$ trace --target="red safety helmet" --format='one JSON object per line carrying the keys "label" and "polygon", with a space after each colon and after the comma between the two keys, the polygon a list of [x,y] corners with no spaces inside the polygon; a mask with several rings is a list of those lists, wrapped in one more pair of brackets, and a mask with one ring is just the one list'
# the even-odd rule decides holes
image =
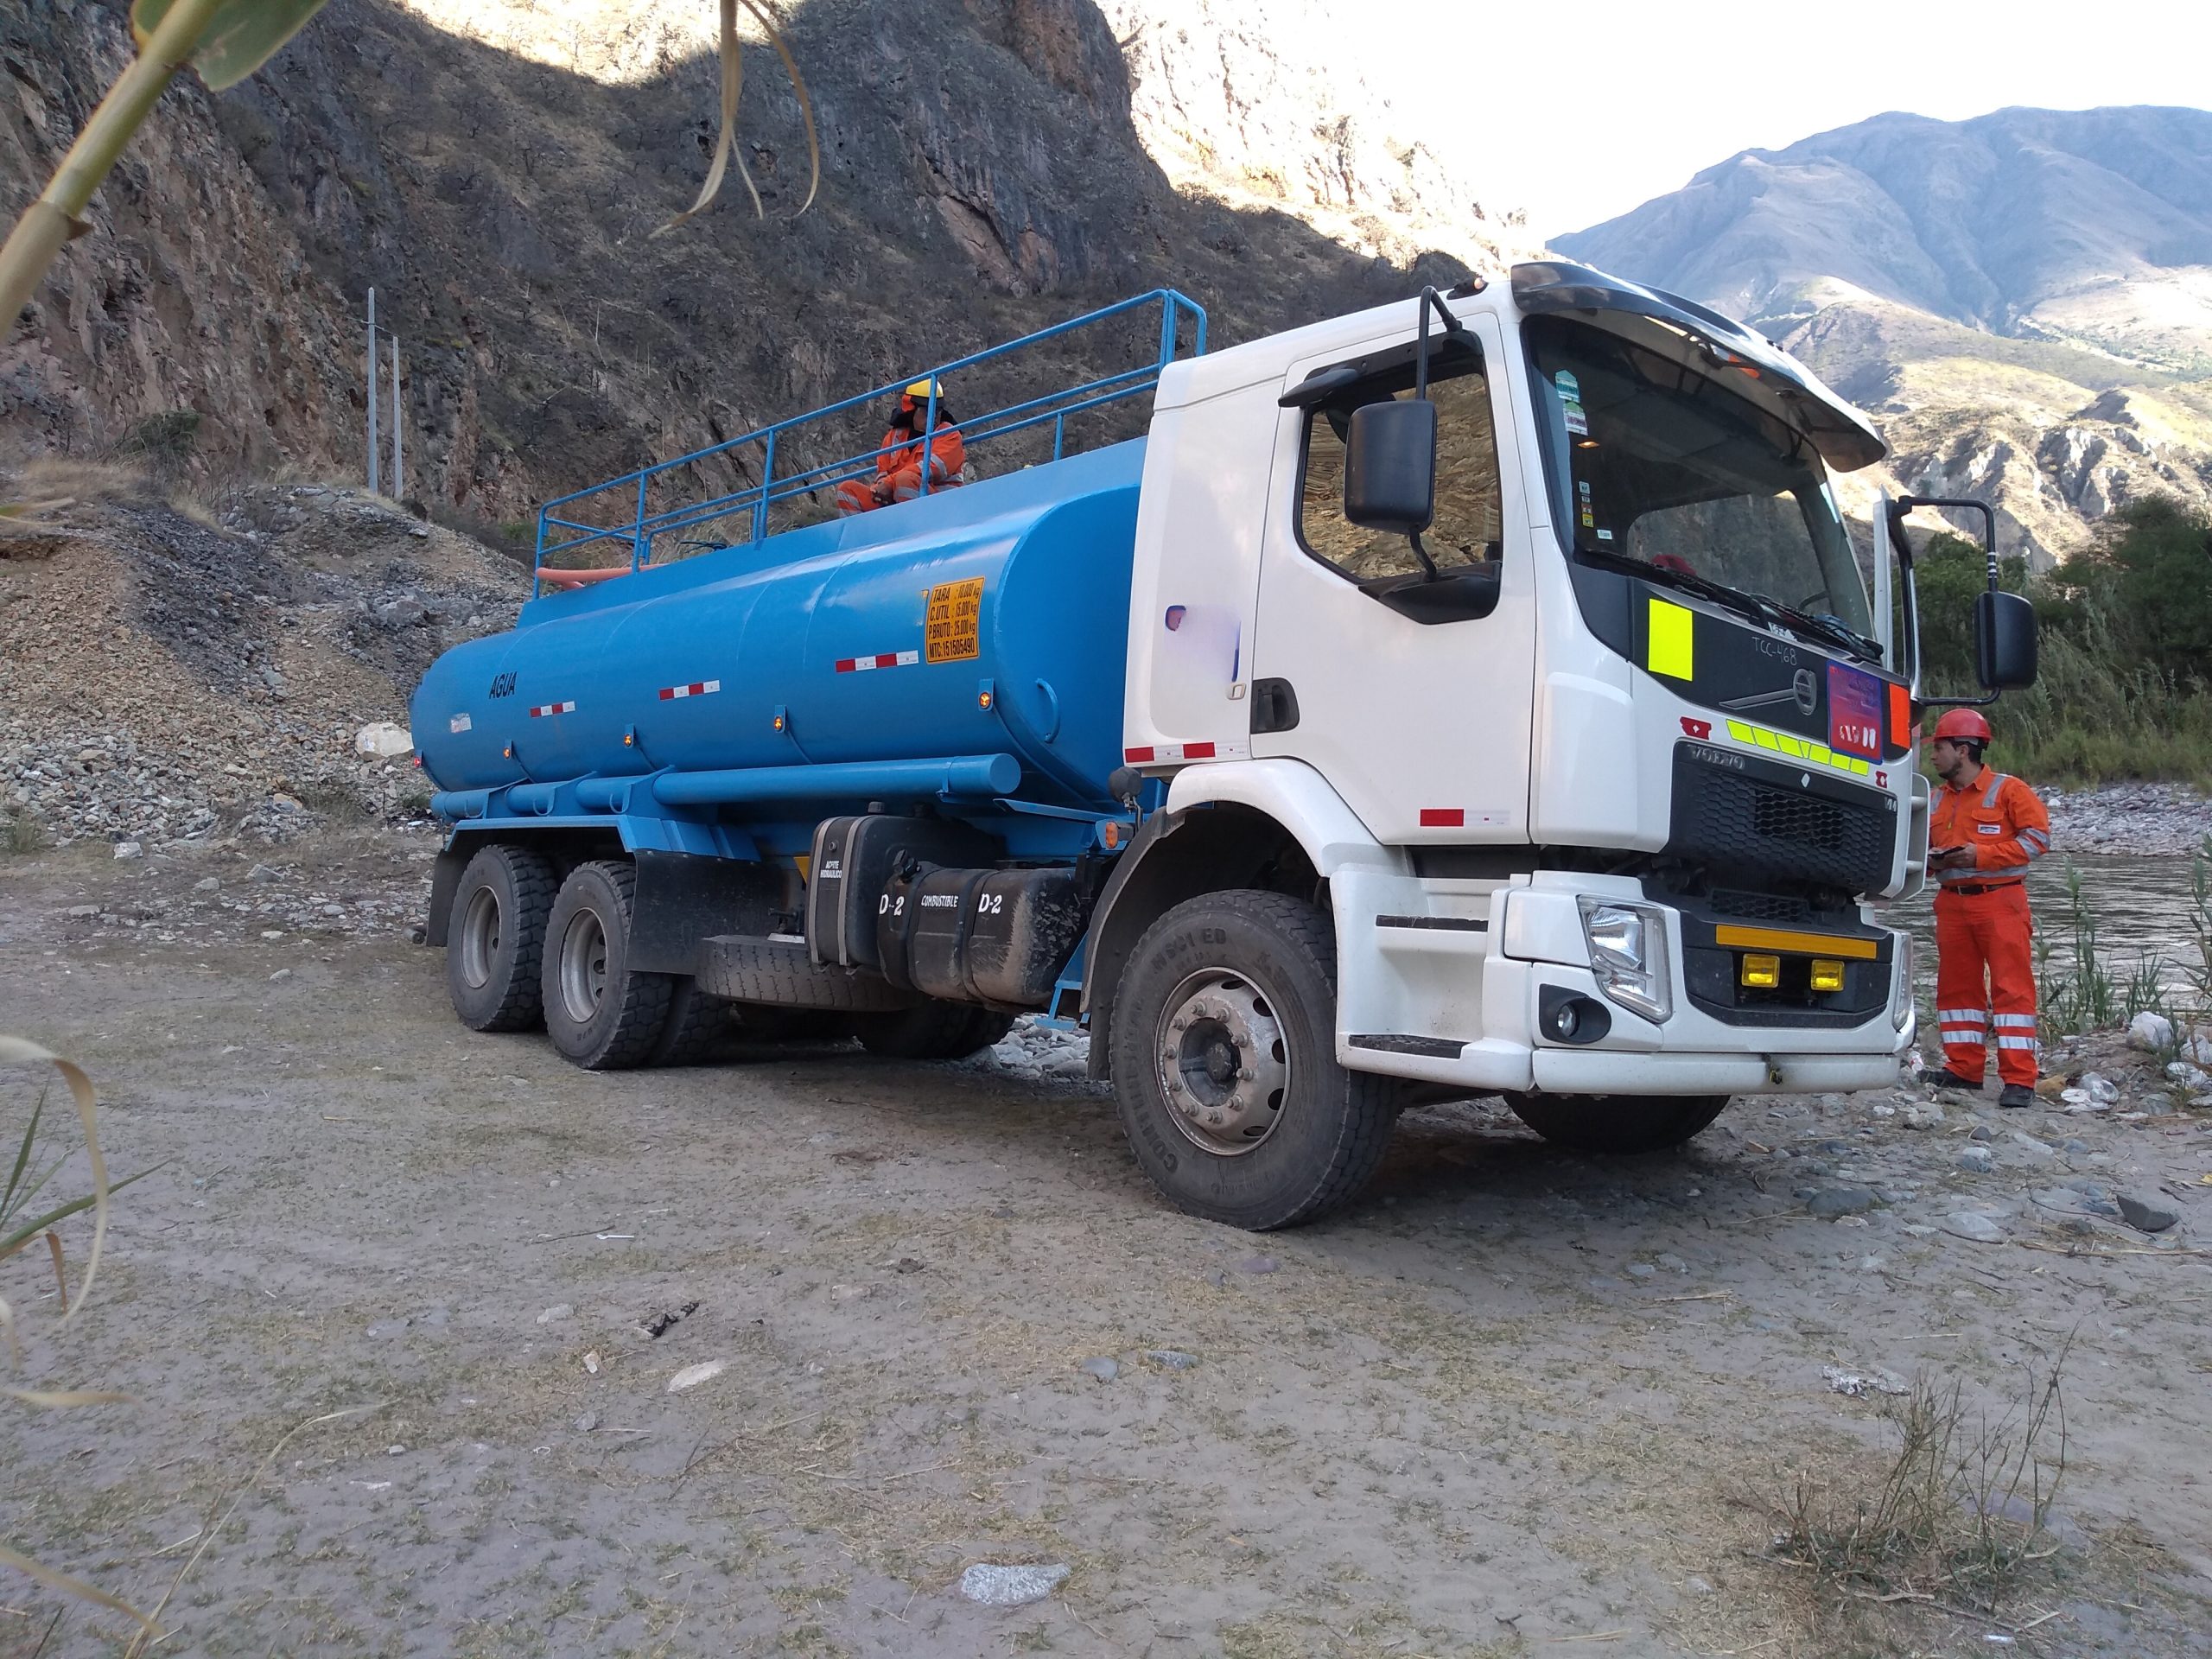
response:
{"label": "red safety helmet", "polygon": [[1945,712],[1937,721],[1933,735],[1936,739],[1954,741],[1970,740],[1986,744],[1993,741],[1992,728],[1984,715],[1977,709],[1967,708],[1955,708]]}

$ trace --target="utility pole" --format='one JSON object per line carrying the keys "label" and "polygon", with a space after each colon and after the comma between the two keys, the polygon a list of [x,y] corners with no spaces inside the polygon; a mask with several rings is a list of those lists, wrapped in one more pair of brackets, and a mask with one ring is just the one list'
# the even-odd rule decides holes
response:
{"label": "utility pole", "polygon": [[379,493],[378,388],[376,308],[376,290],[371,286],[367,295],[367,486],[371,494]]}
{"label": "utility pole", "polygon": [[396,500],[404,499],[404,482],[403,435],[403,416],[400,364],[400,340],[396,334],[391,337],[391,434],[392,446],[391,495]]}

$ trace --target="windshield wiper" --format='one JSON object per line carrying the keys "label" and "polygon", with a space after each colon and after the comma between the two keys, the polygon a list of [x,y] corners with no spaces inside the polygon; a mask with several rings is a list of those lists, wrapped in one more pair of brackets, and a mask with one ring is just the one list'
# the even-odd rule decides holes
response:
{"label": "windshield wiper", "polygon": [[1878,643],[1849,628],[1840,620],[1827,613],[1808,613],[1775,601],[1766,601],[1788,626],[1835,643],[1862,660],[1878,662],[1883,658]]}
{"label": "windshield wiper", "polygon": [[1751,620],[1779,626],[1838,645],[1863,660],[1879,661],[1882,654],[1875,642],[1851,630],[1838,620],[1808,614],[1760,594],[1724,584],[1691,572],[1648,563],[1628,556],[1597,550],[1584,554],[1612,564],[1630,574],[1707,598]]}

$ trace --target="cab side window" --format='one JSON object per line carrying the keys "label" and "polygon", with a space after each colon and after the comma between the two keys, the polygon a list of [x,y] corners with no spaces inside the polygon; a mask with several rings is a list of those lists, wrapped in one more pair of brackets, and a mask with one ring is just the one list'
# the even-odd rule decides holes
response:
{"label": "cab side window", "polygon": [[[1438,467],[1434,522],[1422,541],[1441,571],[1499,558],[1503,537],[1499,475],[1487,378],[1478,355],[1453,341],[1432,359],[1428,391],[1438,409]],[[1306,550],[1355,581],[1362,582],[1413,575],[1421,568],[1407,538],[1354,526],[1344,516],[1344,467],[1351,415],[1358,406],[1414,397],[1414,370],[1408,348],[1402,364],[1384,365],[1336,399],[1307,413],[1304,436],[1299,530]]]}

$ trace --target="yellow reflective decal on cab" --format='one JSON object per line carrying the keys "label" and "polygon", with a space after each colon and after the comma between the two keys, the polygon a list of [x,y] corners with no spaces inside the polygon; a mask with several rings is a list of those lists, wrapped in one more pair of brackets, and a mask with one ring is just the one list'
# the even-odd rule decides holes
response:
{"label": "yellow reflective decal on cab", "polygon": [[1651,673],[1688,681],[1694,677],[1694,612],[1653,596],[1649,598],[1647,629],[1647,668]]}
{"label": "yellow reflective decal on cab", "polygon": [[1872,761],[1831,750],[1826,746],[1803,738],[1732,719],[1725,723],[1729,735],[1737,741],[1772,752],[1802,762],[1822,766],[1856,776],[1870,776],[1873,769]]}

